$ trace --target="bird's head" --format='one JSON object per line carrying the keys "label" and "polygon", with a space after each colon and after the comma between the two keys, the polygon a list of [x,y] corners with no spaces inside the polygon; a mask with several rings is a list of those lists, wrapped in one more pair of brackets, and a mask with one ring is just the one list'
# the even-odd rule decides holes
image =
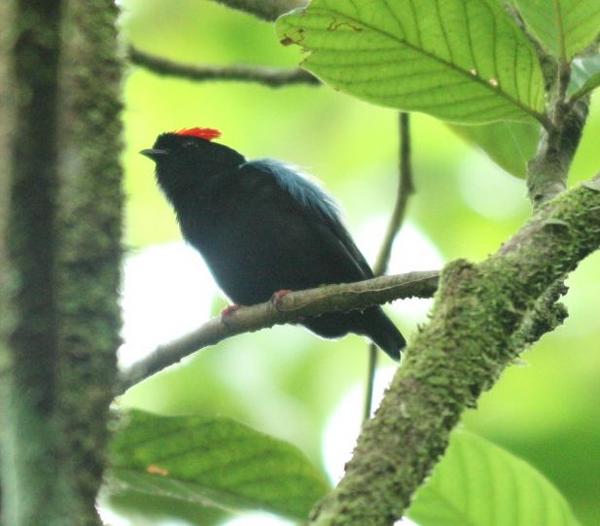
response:
{"label": "bird's head", "polygon": [[153,160],[156,164],[156,174],[159,182],[163,189],[169,193],[174,190],[186,188],[191,185],[206,184],[211,179],[222,174],[232,172],[236,167],[245,162],[245,158],[234,150],[224,145],[212,142],[222,134],[216,129],[196,127],[160,134],[157,138],[152,148],[141,150],[141,154]]}

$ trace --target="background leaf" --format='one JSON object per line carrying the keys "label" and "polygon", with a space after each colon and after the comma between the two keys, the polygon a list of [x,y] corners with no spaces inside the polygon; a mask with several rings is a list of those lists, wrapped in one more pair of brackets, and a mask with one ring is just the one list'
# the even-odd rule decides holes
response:
{"label": "background leaf", "polygon": [[600,32],[600,3],[596,0],[514,0],[523,18],[531,31],[544,46],[556,57],[564,57],[568,61],[578,52],[590,45]]}
{"label": "background leaf", "polygon": [[321,475],[294,446],[263,434],[228,418],[207,418],[195,416],[165,417],[139,411],[132,411],[123,416],[111,446],[109,475],[107,489],[108,498],[119,503],[127,502],[129,507],[135,506],[136,496],[157,499],[165,505],[171,515],[188,516],[194,512],[205,516],[209,507],[229,511],[260,509],[297,519],[305,519],[314,503],[327,491],[327,485]]}
{"label": "background leaf", "polygon": [[570,83],[567,91],[567,95],[578,98],[592,91],[600,85],[600,55],[593,56],[576,59],[572,62]]}
{"label": "background leaf", "polygon": [[453,433],[448,450],[427,483],[420,488],[407,515],[422,526],[462,526],[469,524],[480,526],[529,526],[533,525],[556,526],[575,526],[579,524],[566,501],[548,480],[527,463],[488,441],[473,434],[461,430]]}
{"label": "background leaf", "polygon": [[[101,508],[109,507],[113,511],[127,519],[131,525],[140,526],[161,526],[166,523],[172,523],[173,519],[178,519],[194,525],[213,526],[223,524],[224,520],[228,517],[228,513],[215,507],[204,506],[196,500],[187,501],[177,497],[158,494],[154,490],[149,493],[134,486],[113,480],[100,491],[99,500]],[[109,519],[105,524],[112,525]]]}
{"label": "background leaf", "polygon": [[535,124],[508,122],[498,122],[485,125],[473,126],[450,125],[451,129],[468,142],[475,144],[484,150],[492,160],[509,173],[520,178],[526,178],[527,162],[533,157],[536,150],[540,132],[540,126]]}
{"label": "background leaf", "polygon": [[496,2],[485,0],[423,0],[416,2],[409,0],[360,2],[353,0],[313,0],[307,8],[281,17],[278,22],[279,35],[283,44],[297,43],[310,53],[302,64],[332,86],[374,103],[410,111],[421,111],[441,119],[462,123],[483,123],[501,120],[530,121],[532,116],[539,119],[543,108],[543,80],[536,54],[531,43]]}

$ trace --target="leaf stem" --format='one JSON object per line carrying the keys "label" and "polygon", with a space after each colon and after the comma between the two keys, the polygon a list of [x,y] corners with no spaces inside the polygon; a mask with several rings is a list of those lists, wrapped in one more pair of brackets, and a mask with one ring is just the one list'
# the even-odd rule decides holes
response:
{"label": "leaf stem", "polygon": [[[389,263],[394,240],[402,225],[406,212],[409,197],[415,192],[412,174],[411,157],[410,114],[405,112],[399,112],[399,167],[398,171],[399,179],[395,206],[391,217],[373,270],[376,276],[385,274]],[[364,420],[368,419],[371,413],[375,372],[377,367],[378,349],[372,342],[369,347],[368,371],[364,410]]]}

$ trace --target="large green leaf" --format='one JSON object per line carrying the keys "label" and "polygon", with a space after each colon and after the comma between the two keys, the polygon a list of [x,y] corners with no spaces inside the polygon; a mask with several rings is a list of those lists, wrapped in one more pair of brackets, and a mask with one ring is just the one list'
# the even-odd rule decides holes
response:
{"label": "large green leaf", "polygon": [[499,122],[476,126],[450,125],[450,128],[467,141],[481,147],[489,156],[492,160],[510,174],[522,178],[526,177],[527,162],[532,159],[536,151],[540,133],[540,126],[535,124],[510,122]]}
{"label": "large green leaf", "polygon": [[405,110],[421,111],[445,120],[461,123],[484,123],[502,120],[531,121],[532,117],[543,120],[544,92],[542,73],[533,46],[496,1],[492,0],[363,0],[313,0],[308,7],[285,15],[278,20],[277,27],[282,44],[296,43],[310,52],[302,65],[334,87],[375,103]]}
{"label": "large green leaf", "polygon": [[188,516],[195,506],[199,514],[206,514],[206,509],[235,510],[260,509],[296,519],[305,520],[313,504],[327,491],[328,487],[321,475],[294,446],[258,432],[242,424],[226,418],[208,418],[196,416],[166,417],[138,411],[133,411],[124,415],[110,447],[110,467],[106,492],[109,498],[122,503],[125,498],[130,508],[136,504],[131,495],[144,495],[148,498],[166,500],[175,515]]}
{"label": "large green leaf", "polygon": [[418,491],[407,514],[421,526],[462,526],[466,525],[487,526],[575,526],[579,524],[566,501],[552,484],[527,463],[486,440],[464,431],[456,431],[452,436],[448,450],[431,477]]}
{"label": "large green leaf", "polygon": [[600,32],[600,2],[596,0],[514,0],[524,20],[532,32],[543,45],[553,54],[557,57],[569,60],[577,53],[593,42]]}

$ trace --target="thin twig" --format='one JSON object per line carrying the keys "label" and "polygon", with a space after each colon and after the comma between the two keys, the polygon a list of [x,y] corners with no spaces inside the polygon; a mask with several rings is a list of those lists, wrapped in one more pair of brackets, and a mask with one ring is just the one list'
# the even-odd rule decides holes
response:
{"label": "thin twig", "polygon": [[221,66],[185,64],[177,62],[142,51],[129,45],[128,54],[131,63],[144,68],[158,75],[182,78],[194,81],[236,81],[253,82],[272,87],[280,87],[295,84],[320,85],[320,81],[314,76],[305,70],[298,68],[290,69],[243,65]]}
{"label": "thin twig", "polygon": [[392,216],[388,225],[386,234],[378,257],[374,267],[374,274],[380,275],[386,272],[390,258],[394,240],[397,233],[402,225],[405,215],[409,198],[414,192],[414,185],[412,176],[411,157],[410,128],[410,117],[408,113],[402,112],[399,115],[399,134],[400,138],[399,165],[399,181],[397,193],[397,198]]}
{"label": "thin twig", "polygon": [[[399,135],[400,139],[399,152],[399,181],[395,207],[389,222],[383,242],[373,270],[376,276],[383,275],[387,270],[395,237],[399,231],[404,219],[410,195],[414,193],[414,185],[412,176],[410,132],[410,115],[405,112],[399,112]],[[371,412],[375,371],[377,366],[378,352],[377,348],[372,342],[369,346],[368,374],[365,398],[364,420],[368,419]]]}
{"label": "thin twig", "polygon": [[308,0],[215,0],[219,3],[231,8],[243,11],[263,20],[269,21],[273,21],[279,16],[296,8],[305,6]]}
{"label": "thin twig", "polygon": [[242,307],[230,314],[212,319],[196,330],[174,341],[161,346],[126,372],[121,382],[121,388],[125,389],[168,366],[175,364],[190,354],[204,347],[215,344],[231,336],[270,327],[276,324],[294,323],[308,316],[315,316],[328,312],[360,309],[402,298],[414,297],[431,298],[437,287],[438,271],[424,271],[391,276],[384,276],[354,283],[329,285],[307,290],[291,292],[276,302],[271,301],[248,307]]}

